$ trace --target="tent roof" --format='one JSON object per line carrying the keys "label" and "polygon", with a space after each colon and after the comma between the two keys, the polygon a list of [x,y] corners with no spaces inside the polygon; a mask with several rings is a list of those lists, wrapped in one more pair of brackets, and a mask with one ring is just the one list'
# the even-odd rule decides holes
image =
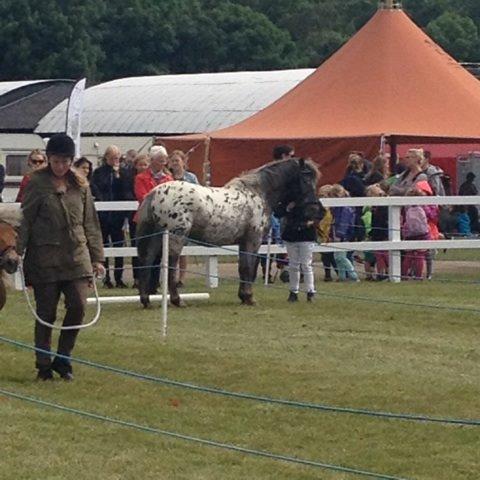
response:
{"label": "tent roof", "polygon": [[33,132],[39,121],[43,116],[60,102],[69,96],[74,82],[73,80],[59,79],[54,79],[50,80],[16,81],[0,82],[0,132],[5,133],[18,133]]}
{"label": "tent roof", "polygon": [[239,124],[209,134],[212,139],[300,139],[373,137],[383,135],[398,137],[398,141],[435,141],[480,139],[480,82],[437,45],[400,10],[379,10],[367,24],[346,44],[312,74],[273,104]]}
{"label": "tent roof", "polygon": [[[85,93],[84,110],[82,117],[82,134],[175,134],[194,133],[226,127],[245,119],[280,97],[314,71],[313,69],[298,69],[296,70],[253,72],[237,72],[197,74],[167,75],[125,78],[104,83],[87,89]],[[47,114],[40,123],[36,133],[50,133],[64,129],[66,101]]]}

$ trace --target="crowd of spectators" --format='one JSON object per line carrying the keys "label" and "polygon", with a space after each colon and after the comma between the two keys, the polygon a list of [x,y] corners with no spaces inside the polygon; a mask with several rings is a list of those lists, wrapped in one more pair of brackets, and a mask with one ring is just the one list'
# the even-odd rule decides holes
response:
{"label": "crowd of spectators", "polygon": [[[322,186],[319,190],[320,198],[407,196],[442,196],[451,193],[449,177],[438,167],[430,163],[430,153],[419,148],[409,150],[396,166],[396,172],[390,172],[390,158],[388,154],[379,155],[370,162],[359,152],[352,153],[347,157],[345,175],[337,184]],[[411,206],[403,207],[401,217],[401,237],[406,240],[435,240],[446,237],[469,236],[479,233],[478,211],[476,206],[439,207],[434,205]],[[334,242],[377,241],[388,241],[389,235],[388,206],[360,207],[344,207],[326,208],[323,219],[317,223],[317,241],[324,243]],[[347,249],[338,248],[335,252],[321,254],[324,271],[324,280],[330,282],[336,277],[337,281],[381,281],[388,278],[389,256],[387,251],[369,251],[358,254]],[[402,252],[401,273],[403,279],[432,279],[435,249],[418,249]],[[474,183],[475,176],[471,171],[459,190],[459,195],[478,195],[478,191]],[[293,266],[289,270],[295,270]]]}
{"label": "crowd of spectators", "polygon": [[[130,149],[123,154],[117,146],[111,144],[105,151],[99,166],[95,168],[89,158],[83,157],[75,161],[73,168],[89,182],[92,195],[96,201],[141,201],[156,185],[175,180],[198,183],[198,179],[187,167],[187,155],[178,149],[169,154],[163,145],[153,145],[147,154]],[[440,168],[430,164],[430,153],[420,148],[409,150],[396,166],[396,171],[392,173],[389,154],[379,155],[370,161],[358,152],[351,153],[346,160],[345,176],[336,184],[322,186],[319,191],[320,197],[341,198],[348,197],[444,195],[451,193],[448,178]],[[297,277],[303,281],[306,272],[310,290],[314,292],[309,265],[312,256],[297,242],[319,242],[385,241],[389,239],[388,207],[337,207],[326,209],[323,219],[316,223],[314,234],[310,223],[305,231],[292,237],[291,220],[301,214],[296,206],[285,207],[282,221],[272,215],[274,242],[297,243],[289,249],[299,258],[287,269],[288,260],[285,255],[274,256],[282,281],[289,282],[289,271],[294,272],[294,280],[290,279],[292,293],[298,293]],[[402,212],[402,238],[411,240],[434,239],[458,235],[465,236],[479,233],[480,227],[477,206],[437,207],[432,206],[405,207]],[[350,251],[340,249],[334,252],[321,255],[326,281],[332,281],[336,276],[338,281],[383,280],[388,278],[388,251],[366,252],[359,256]],[[104,245],[119,247],[129,244],[135,247],[136,227],[134,212],[100,211],[99,216]],[[413,250],[402,255],[402,277],[424,278],[423,269],[426,264],[425,278],[432,278],[434,250]],[[124,257],[115,257],[112,273],[107,259],[105,263],[106,272],[104,283],[107,288],[127,288],[124,278]],[[39,150],[32,150],[27,160],[29,170],[22,180],[17,197],[19,203],[32,172],[47,165],[46,156]],[[474,174],[469,172],[459,190],[459,195],[478,195]],[[273,149],[273,160],[279,161],[294,156],[294,148],[288,145],[279,145]],[[178,287],[184,286],[187,257],[182,257],[179,266]],[[158,284],[160,259],[157,259],[150,291],[155,294]],[[271,284],[276,278],[266,268],[266,259],[261,257],[262,274]],[[134,288],[138,283],[137,258],[132,258]],[[5,171],[0,164],[0,199]],[[359,276],[358,266],[363,264],[364,272]],[[299,261],[303,267],[295,268]]]}

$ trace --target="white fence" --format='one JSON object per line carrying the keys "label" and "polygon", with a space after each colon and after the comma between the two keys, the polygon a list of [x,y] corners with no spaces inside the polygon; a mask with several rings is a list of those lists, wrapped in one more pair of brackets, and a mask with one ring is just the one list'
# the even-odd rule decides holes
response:
{"label": "white fence", "polygon": [[[390,256],[389,269],[390,280],[398,283],[401,279],[401,250],[424,249],[480,249],[480,239],[468,238],[445,240],[423,241],[411,241],[401,240],[401,207],[408,205],[480,205],[480,196],[451,196],[445,197],[370,197],[337,199],[327,198],[321,200],[325,207],[343,206],[387,206],[389,210],[389,240],[381,242],[351,242],[319,244],[315,246],[314,251],[322,253],[341,250],[354,251],[389,251]],[[218,247],[194,246],[184,246],[183,254],[189,256],[200,256],[205,258],[207,287],[214,288],[218,286],[218,257],[225,256],[238,256],[238,246],[233,245]],[[98,202],[96,206],[98,211],[132,211],[138,208],[137,202]],[[106,256],[111,257],[118,256],[131,257],[136,256],[136,249],[131,247],[105,248]],[[271,253],[283,253],[287,250],[282,246],[274,245],[262,245],[259,253],[267,253],[268,247]]]}
{"label": "white fence", "polygon": [[[480,196],[450,196],[443,197],[370,197],[335,199],[322,199],[323,205],[327,207],[342,206],[387,206],[389,210],[389,240],[381,242],[350,242],[319,244],[315,246],[314,251],[322,253],[341,250],[354,251],[389,251],[390,256],[389,269],[390,280],[398,283],[401,279],[401,250],[424,249],[480,249],[480,239],[469,238],[446,240],[424,241],[409,241],[401,240],[401,226],[400,219],[402,207],[408,205],[480,205]],[[218,287],[218,257],[227,256],[238,256],[238,245],[213,247],[203,246],[188,246],[184,247],[182,254],[189,256],[199,256],[205,258],[206,287],[213,288]],[[137,211],[138,203],[134,201],[126,202],[96,202],[97,211]],[[133,257],[137,255],[136,248],[130,247],[114,247],[105,249],[105,256],[110,257]],[[262,245],[259,253],[267,253],[268,247],[271,254],[286,252],[284,247],[277,245]],[[160,235],[158,240],[162,241]]]}

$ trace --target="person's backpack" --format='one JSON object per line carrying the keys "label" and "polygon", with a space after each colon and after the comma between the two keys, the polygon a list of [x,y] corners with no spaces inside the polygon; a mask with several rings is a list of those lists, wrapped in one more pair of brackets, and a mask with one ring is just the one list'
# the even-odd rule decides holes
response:
{"label": "person's backpack", "polygon": [[405,239],[424,236],[429,233],[428,222],[426,214],[424,210],[421,206],[407,206],[405,212],[405,219],[403,227],[403,235]]}

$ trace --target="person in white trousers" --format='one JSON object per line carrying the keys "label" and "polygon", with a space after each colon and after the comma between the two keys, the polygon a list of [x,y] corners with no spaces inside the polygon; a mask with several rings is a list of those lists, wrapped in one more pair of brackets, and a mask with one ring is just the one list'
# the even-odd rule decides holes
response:
{"label": "person in white trousers", "polygon": [[314,274],[312,265],[313,255],[313,247],[316,240],[316,231],[315,224],[322,218],[324,210],[320,203],[301,205],[297,205],[291,201],[285,208],[280,207],[276,210],[276,214],[283,218],[282,225],[282,240],[285,242],[289,259],[289,292],[288,302],[294,302],[298,301],[298,295],[300,288],[300,270],[304,276],[304,282],[307,295],[307,301],[313,301],[315,293]]}

